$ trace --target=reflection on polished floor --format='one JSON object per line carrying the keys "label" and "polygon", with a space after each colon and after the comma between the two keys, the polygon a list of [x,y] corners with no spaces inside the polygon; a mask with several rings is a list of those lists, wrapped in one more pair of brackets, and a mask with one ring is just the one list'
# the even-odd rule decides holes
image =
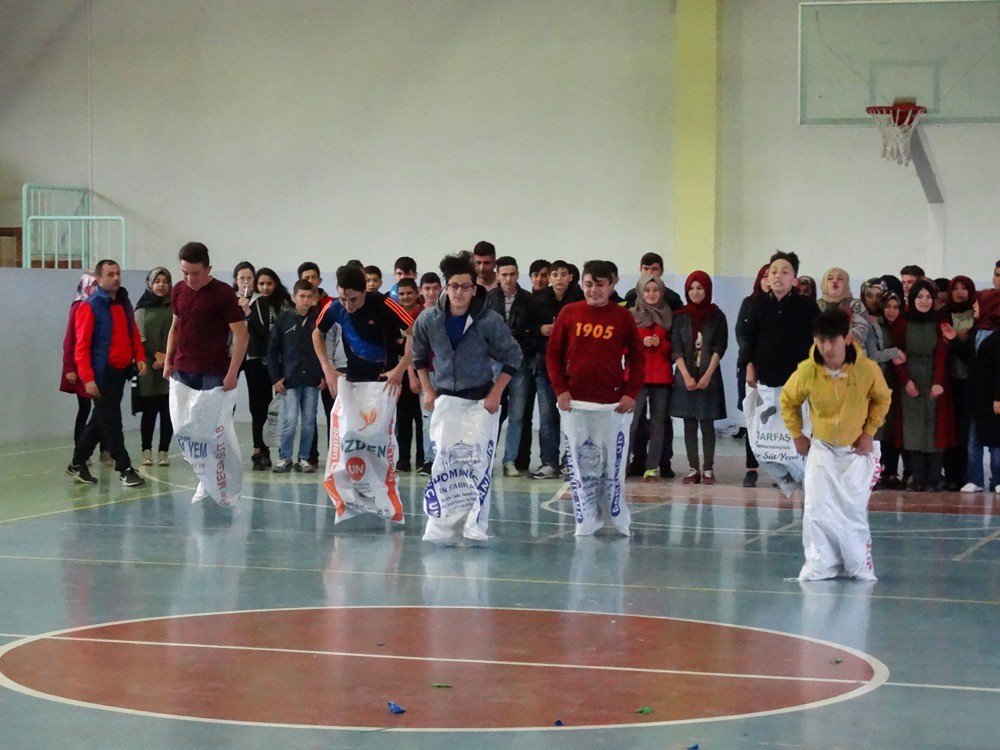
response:
{"label": "reflection on polished floor", "polygon": [[[408,524],[399,531],[367,518],[337,526],[317,476],[247,473],[244,505],[235,513],[191,502],[193,476],[182,462],[146,469],[147,487],[127,491],[104,466],[95,487],[72,485],[64,475],[65,441],[0,447],[0,748],[382,747],[667,748],[802,747],[995,748],[1000,734],[1000,653],[996,638],[1000,597],[1000,532],[994,495],[877,493],[870,507],[878,583],[799,583],[801,499],[783,500],[772,487],[744,490],[735,447],[720,463],[716,487],[629,483],[633,536],[575,539],[567,489],[561,482],[496,478],[490,541],[480,546],[442,548],[421,541],[421,482],[410,473],[400,481]],[[393,715],[389,700],[407,709]]]}

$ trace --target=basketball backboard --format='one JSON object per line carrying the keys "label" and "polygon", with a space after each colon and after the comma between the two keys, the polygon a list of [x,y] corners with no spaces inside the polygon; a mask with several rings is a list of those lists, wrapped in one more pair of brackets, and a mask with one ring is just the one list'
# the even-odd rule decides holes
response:
{"label": "basketball backboard", "polygon": [[804,125],[870,123],[865,110],[866,106],[890,104],[898,97],[911,97],[927,108],[925,123],[969,123],[1000,122],[1000,0],[866,0],[862,2],[802,2],[799,7],[799,120]]}

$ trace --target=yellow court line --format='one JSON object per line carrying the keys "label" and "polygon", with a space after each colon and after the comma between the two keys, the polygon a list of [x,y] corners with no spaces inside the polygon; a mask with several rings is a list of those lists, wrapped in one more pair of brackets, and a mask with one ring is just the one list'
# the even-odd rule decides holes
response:
{"label": "yellow court line", "polygon": [[977,542],[961,553],[952,558],[952,561],[957,562],[965,560],[971,554],[987,544],[1000,538],[1000,528],[991,534]]}
{"label": "yellow court line", "polygon": [[170,491],[160,491],[151,494],[128,497],[90,505],[67,508],[8,519],[0,519],[0,525],[50,516],[60,514],[73,512],[107,506],[131,501],[156,497],[173,493]]}
{"label": "yellow court line", "polygon": [[46,556],[0,555],[0,560],[19,560],[43,562],[123,565],[139,565],[159,567],[223,569],[269,572],[349,575],[444,580],[473,581],[489,583],[507,583],[554,586],[585,586],[602,588],[763,595],[785,595],[860,598],[875,600],[908,601],[953,604],[968,604],[994,606],[1000,605],[1000,600],[985,600],[895,595],[859,594],[790,588],[785,590],[765,590],[634,583],[615,583],[553,579],[542,579],[415,573],[383,570],[375,571],[330,568],[189,563],[185,562],[134,560],[116,560],[96,558],[73,558]]}

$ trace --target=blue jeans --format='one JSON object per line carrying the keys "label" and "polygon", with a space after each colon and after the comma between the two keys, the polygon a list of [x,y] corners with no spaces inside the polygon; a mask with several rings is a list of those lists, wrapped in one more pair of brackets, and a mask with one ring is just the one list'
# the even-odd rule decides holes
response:
{"label": "blue jeans", "polygon": [[316,431],[316,423],[319,392],[315,387],[288,388],[282,399],[282,417],[279,455],[282,461],[292,461],[296,427],[301,419],[299,446],[299,460],[307,460]]}
{"label": "blue jeans", "polygon": [[430,420],[432,412],[426,410],[423,403],[423,393],[418,396],[420,400],[420,408],[422,419],[423,428],[422,432],[424,459],[426,463],[433,464],[436,451],[430,435]]}
{"label": "blue jeans", "polygon": [[555,468],[559,468],[560,418],[555,395],[547,373],[544,353],[538,355],[534,374],[539,414],[539,436],[541,463]]}
{"label": "blue jeans", "polygon": [[983,460],[983,449],[989,450],[991,478],[989,487],[993,488],[1000,484],[1000,447],[986,447],[979,439],[975,424],[969,433],[967,466],[966,473],[966,481],[982,487],[988,486],[984,483]]}
{"label": "blue jeans", "polygon": [[507,428],[505,442],[504,462],[514,462],[519,451],[523,425],[523,420],[528,393],[528,383],[532,376],[530,362],[524,361],[506,388],[507,400]]}

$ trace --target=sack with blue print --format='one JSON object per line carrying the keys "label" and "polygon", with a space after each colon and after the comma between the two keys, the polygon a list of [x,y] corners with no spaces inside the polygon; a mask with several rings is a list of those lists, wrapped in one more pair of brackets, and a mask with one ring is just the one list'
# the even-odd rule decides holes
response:
{"label": "sack with blue print", "polygon": [[561,430],[566,441],[568,465],[576,525],[575,536],[589,536],[604,526],[609,526],[627,537],[630,532],[630,511],[625,498],[625,483],[629,446],[629,432],[632,415],[615,412],[616,404],[601,404],[571,400],[571,409],[560,413]]}
{"label": "sack with blue print", "polygon": [[430,420],[430,432],[436,451],[429,482],[424,494],[424,508],[428,519],[423,540],[445,542],[456,538],[461,523],[461,533],[465,538],[479,541],[487,539],[491,494],[492,467],[497,446],[497,435],[499,428],[499,413],[491,414],[484,408],[482,400],[476,401],[449,396],[438,396]]}

